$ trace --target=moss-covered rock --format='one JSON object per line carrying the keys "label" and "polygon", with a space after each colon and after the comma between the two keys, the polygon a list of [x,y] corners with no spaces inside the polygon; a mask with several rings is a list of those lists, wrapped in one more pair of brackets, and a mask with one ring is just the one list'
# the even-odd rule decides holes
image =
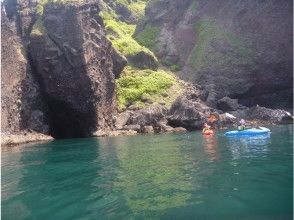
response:
{"label": "moss-covered rock", "polygon": [[148,68],[156,70],[158,66],[158,62],[157,59],[151,51],[147,48],[139,44],[132,36],[135,30],[136,26],[131,24],[128,24],[124,22],[117,20],[115,13],[113,12],[105,12],[101,13],[102,18],[103,17],[107,34],[108,39],[112,42],[113,46],[123,55],[124,55],[133,66],[140,68]]}
{"label": "moss-covered rock", "polygon": [[156,100],[155,95],[160,97],[162,92],[167,91],[169,88],[178,83],[176,79],[172,74],[167,72],[163,70],[153,71],[148,69],[142,70],[129,66],[127,66],[124,70],[120,78],[116,80],[117,92],[118,103],[120,108],[122,108],[127,105],[136,103],[138,105],[145,101],[141,100],[148,96],[148,99],[151,100],[154,98],[154,102]]}

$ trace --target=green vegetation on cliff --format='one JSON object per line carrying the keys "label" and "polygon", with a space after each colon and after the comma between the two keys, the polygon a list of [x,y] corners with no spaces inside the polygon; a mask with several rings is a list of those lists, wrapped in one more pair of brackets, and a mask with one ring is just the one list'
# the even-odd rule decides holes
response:
{"label": "green vegetation on cliff", "polygon": [[189,63],[192,67],[196,67],[201,65],[201,63],[205,49],[207,45],[211,40],[217,36],[217,28],[215,22],[213,18],[205,18],[197,23],[195,26],[196,31],[197,35],[197,42],[194,47],[191,54],[189,61]]}
{"label": "green vegetation on cliff", "polygon": [[146,5],[146,3],[150,0],[117,0],[116,2],[122,5],[128,9],[131,13],[134,18],[139,19],[144,16],[144,12]]}
{"label": "green vegetation on cliff", "polygon": [[155,45],[156,38],[159,34],[160,33],[160,29],[161,28],[152,26],[149,24],[147,25],[146,25],[144,29],[135,36],[135,39],[142,45],[148,48],[152,49]]}
{"label": "green vegetation on cliff", "polygon": [[148,49],[145,47],[140,45],[132,36],[134,33],[136,26],[137,25],[128,24],[124,22],[117,20],[115,15],[114,12],[102,12],[101,15],[104,21],[108,39],[112,42],[114,47],[122,54],[125,56],[132,55],[134,55],[142,51],[153,56],[155,60],[157,60],[153,53]]}
{"label": "green vegetation on cliff", "polygon": [[124,69],[120,78],[116,80],[117,88],[117,94],[119,107],[122,108],[126,105],[132,103],[141,102],[145,98],[152,98],[152,96],[162,94],[160,93],[164,92],[176,83],[175,77],[171,74],[163,70],[153,71],[149,69],[143,70],[128,66]]}
{"label": "green vegetation on cliff", "polygon": [[[168,106],[183,92],[183,83],[176,79],[176,78],[171,72],[160,69],[159,70],[143,69],[136,68],[131,62],[125,67],[120,78],[116,80],[116,91],[119,109],[124,109],[129,105],[134,105],[142,108],[151,103],[163,103]],[[127,23],[119,19],[120,16],[117,15],[114,10],[100,12],[100,16],[103,18],[107,36],[116,50],[120,53],[128,58],[142,52],[149,54],[157,61],[157,59],[153,53],[147,48],[152,48],[154,44],[154,40],[161,30],[159,28],[148,25],[135,37],[133,36],[137,25]],[[149,0],[140,0],[136,1],[128,0],[118,0],[115,2],[125,6],[138,16],[143,16],[146,3]]]}
{"label": "green vegetation on cliff", "polygon": [[[206,17],[197,22],[195,26],[195,30],[197,35],[197,41],[192,51],[188,62],[190,66],[196,69],[199,69],[203,67],[208,66],[212,64],[215,66],[225,66],[226,63],[235,64],[250,63],[252,51],[246,45],[241,38],[233,34],[226,32],[218,27],[214,18],[210,17]],[[225,52],[223,53],[217,51],[212,47],[216,47],[214,46],[222,47]]]}

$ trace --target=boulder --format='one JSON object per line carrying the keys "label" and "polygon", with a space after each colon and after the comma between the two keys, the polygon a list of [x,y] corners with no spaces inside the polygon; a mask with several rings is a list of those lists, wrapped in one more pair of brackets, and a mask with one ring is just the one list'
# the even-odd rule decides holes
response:
{"label": "boulder", "polygon": [[165,125],[161,127],[161,132],[174,132],[174,128],[168,125]]}
{"label": "boulder", "polygon": [[240,110],[232,112],[230,113],[240,119],[242,118],[246,120],[257,121],[269,123],[278,124],[284,124],[293,123],[293,116],[288,112],[284,110],[278,109],[271,109],[263,107],[255,106],[257,107],[252,107],[244,110]]}
{"label": "boulder", "polygon": [[148,53],[144,51],[141,51],[136,54],[132,55],[128,55],[127,58],[128,62],[132,64],[134,66],[138,68],[147,69],[157,70],[159,65],[159,64],[155,57],[149,53]]}
{"label": "boulder", "polygon": [[175,102],[172,105],[169,112],[168,120],[168,124],[174,127],[183,127],[189,130],[198,129],[202,128],[203,125],[206,121],[207,116],[212,112],[212,109],[210,108],[201,101],[199,97],[200,93],[199,89],[189,86],[183,95],[177,98]]}
{"label": "boulder", "polygon": [[131,130],[115,130],[117,131],[112,131],[107,134],[107,136],[121,136],[119,135],[127,136],[136,135],[137,133],[137,131]]}
{"label": "boulder", "polygon": [[154,130],[152,126],[144,126],[142,130],[143,133],[154,133]]}
{"label": "boulder", "polygon": [[134,113],[130,118],[127,124],[137,124],[141,126],[157,126],[157,123],[161,120],[166,116],[168,111],[166,107],[160,105],[150,106],[149,108],[136,111]]}
{"label": "boulder", "polygon": [[125,130],[133,130],[139,132],[141,131],[141,126],[137,124],[138,125],[134,124],[131,124],[133,125],[126,125],[122,128]]}
{"label": "boulder", "polygon": [[137,110],[142,109],[142,107],[134,104],[135,105],[130,105],[126,108],[129,110],[133,111]]}
{"label": "boulder", "polygon": [[237,126],[238,122],[238,120],[234,115],[227,113],[223,113],[225,114],[220,114],[219,117],[219,121],[217,122],[219,127],[223,127],[232,126]]}
{"label": "boulder", "polygon": [[228,97],[223,97],[222,99],[218,100],[217,105],[218,109],[219,109],[225,112],[232,111],[233,111],[237,110],[239,106],[238,101],[237,99],[232,99]]}
{"label": "boulder", "polygon": [[97,137],[103,137],[107,136],[107,133],[104,131],[102,130],[98,130],[94,132],[92,136]]}
{"label": "boulder", "polygon": [[116,116],[115,117],[115,128],[119,130],[123,129],[123,128],[127,123],[130,117],[131,113],[127,111],[125,112],[123,112],[119,114]]}
{"label": "boulder", "polygon": [[181,127],[177,127],[173,128],[173,131],[176,132],[186,132],[187,130],[185,128]]}

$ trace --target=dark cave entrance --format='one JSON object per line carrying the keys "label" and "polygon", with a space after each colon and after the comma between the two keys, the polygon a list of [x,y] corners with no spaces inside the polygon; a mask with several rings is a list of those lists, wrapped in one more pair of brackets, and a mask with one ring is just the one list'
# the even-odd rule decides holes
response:
{"label": "dark cave entrance", "polygon": [[97,119],[96,114],[93,107],[89,112],[81,112],[73,109],[66,103],[59,101],[51,99],[47,99],[48,104],[49,108],[49,117],[50,135],[57,139],[74,138],[79,138],[90,137],[95,129],[97,123]]}

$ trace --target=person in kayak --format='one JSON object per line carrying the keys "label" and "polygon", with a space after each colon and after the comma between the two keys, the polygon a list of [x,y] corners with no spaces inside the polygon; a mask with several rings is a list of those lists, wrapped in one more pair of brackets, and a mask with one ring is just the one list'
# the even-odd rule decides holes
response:
{"label": "person in kayak", "polygon": [[204,127],[202,131],[204,133],[209,130],[211,130],[211,126],[210,126],[206,123],[204,123]]}
{"label": "person in kayak", "polygon": [[246,129],[246,121],[243,119],[241,119],[239,123],[238,130],[241,131]]}

